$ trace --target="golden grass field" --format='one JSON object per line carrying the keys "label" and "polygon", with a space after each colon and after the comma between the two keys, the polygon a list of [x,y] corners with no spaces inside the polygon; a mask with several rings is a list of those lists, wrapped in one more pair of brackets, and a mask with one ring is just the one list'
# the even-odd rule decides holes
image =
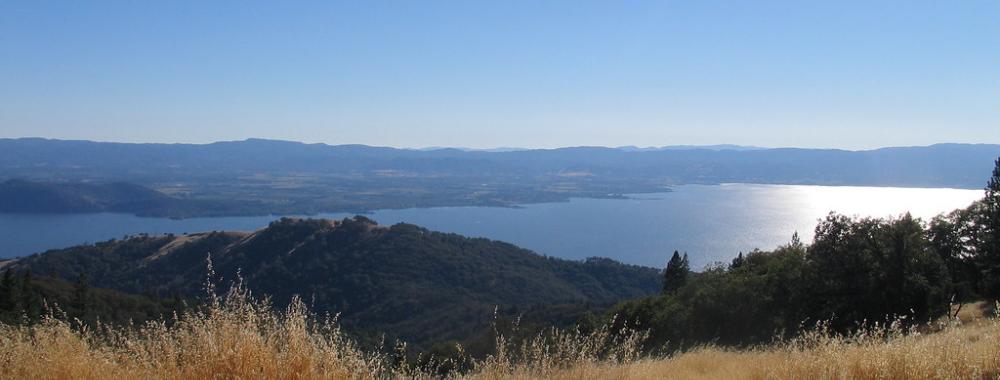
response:
{"label": "golden grass field", "polygon": [[[334,322],[312,319],[300,302],[281,313],[274,313],[266,302],[253,302],[247,294],[236,290],[199,311],[176,317],[171,322],[121,328],[82,329],[55,317],[33,326],[0,326],[0,378],[7,379],[351,379],[412,379],[435,378],[433,371],[393,368],[388,356],[364,353],[338,330]],[[1000,377],[1000,324],[996,319],[983,317],[968,306],[958,318],[917,330],[904,331],[896,326],[875,327],[866,332],[844,337],[828,333],[821,328],[797,339],[770,346],[741,350],[706,347],[656,358],[642,357],[637,348],[644,335],[640,333],[611,334],[605,329],[586,335],[573,332],[555,332],[515,346],[498,338],[498,355],[466,362],[472,369],[449,378],[476,379],[957,379],[990,379]]]}

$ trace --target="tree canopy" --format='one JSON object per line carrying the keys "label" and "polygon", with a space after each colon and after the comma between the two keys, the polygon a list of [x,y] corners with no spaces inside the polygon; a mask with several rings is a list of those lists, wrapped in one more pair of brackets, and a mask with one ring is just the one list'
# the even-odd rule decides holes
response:
{"label": "tree canopy", "polygon": [[690,270],[687,254],[681,256],[678,251],[674,251],[673,255],[666,265],[663,276],[663,292],[667,294],[673,293],[680,288],[686,283]]}

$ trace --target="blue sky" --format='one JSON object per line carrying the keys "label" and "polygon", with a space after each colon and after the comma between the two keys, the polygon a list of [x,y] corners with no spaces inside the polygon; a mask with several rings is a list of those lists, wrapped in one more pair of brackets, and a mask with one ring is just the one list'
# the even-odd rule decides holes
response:
{"label": "blue sky", "polygon": [[141,142],[205,142],[255,137],[331,143],[358,143],[393,146],[538,147],[601,145],[743,144],[765,146],[834,147],[851,149],[946,142],[1000,143],[1000,1],[683,1],[641,2],[529,1],[269,2],[232,1],[155,2],[135,1],[0,1],[0,137],[40,137]]}

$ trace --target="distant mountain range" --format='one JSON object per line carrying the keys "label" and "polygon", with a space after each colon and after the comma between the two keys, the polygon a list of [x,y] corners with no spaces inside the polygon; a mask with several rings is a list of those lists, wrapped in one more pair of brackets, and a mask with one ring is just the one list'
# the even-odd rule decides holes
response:
{"label": "distant mountain range", "polygon": [[[16,180],[56,186],[76,186],[69,190],[48,190],[47,197],[83,191],[79,184],[106,186],[103,190],[92,188],[86,191],[115,195],[107,186],[113,183],[137,185],[160,193],[146,195],[160,206],[143,208],[125,199],[97,199],[98,208],[173,217],[217,215],[284,214],[463,205],[510,206],[527,203],[561,201],[573,197],[620,197],[624,194],[668,191],[671,186],[682,184],[748,183],[983,188],[981,173],[989,171],[1000,152],[1000,144],[942,144],[920,147],[899,147],[860,151],[824,149],[762,148],[729,145],[646,148],[577,147],[553,149],[474,151],[450,148],[420,150],[352,145],[329,145],[255,139],[207,144],[140,144],[34,139],[0,139],[0,181]],[[0,211],[16,209],[27,212],[81,212],[93,207],[71,203],[61,207],[40,205],[39,194],[17,194],[28,186],[25,182],[0,185]]]}
{"label": "distant mountain range", "polygon": [[[655,147],[620,146],[613,148],[618,150],[635,152],[642,151],[682,150],[694,150],[698,149],[713,150],[734,150],[738,151],[767,149],[767,148],[729,144],[718,144],[716,145],[674,145]],[[508,147],[486,148],[448,147],[443,147],[436,146],[416,149],[422,151],[429,151],[451,149],[455,149],[472,152],[509,152],[535,150],[531,148]]]}
{"label": "distant mountain range", "polygon": [[616,149],[627,151],[640,152],[674,150],[728,150],[739,151],[760,150],[769,149],[760,147],[728,144],[720,144],[716,145],[674,145],[658,147],[648,147],[626,146],[617,147]]}
{"label": "distant mountain range", "polygon": [[408,223],[384,227],[361,216],[342,220],[283,219],[253,233],[211,232],[184,235],[140,236],[46,252],[5,263],[7,269],[52,275],[71,282],[85,276],[88,286],[111,289],[127,293],[192,298],[201,296],[207,272],[206,259],[209,255],[222,287],[232,282],[239,272],[253,293],[270,295],[278,305],[287,304],[297,294],[318,312],[340,313],[344,324],[360,334],[370,330],[374,341],[382,331],[415,344],[456,339],[463,340],[488,331],[496,308],[531,310],[534,317],[544,317],[552,308],[560,308],[558,315],[568,323],[585,311],[598,310],[626,299],[656,294],[661,287],[658,270],[596,258],[581,262],[544,257],[504,242],[430,231]]}

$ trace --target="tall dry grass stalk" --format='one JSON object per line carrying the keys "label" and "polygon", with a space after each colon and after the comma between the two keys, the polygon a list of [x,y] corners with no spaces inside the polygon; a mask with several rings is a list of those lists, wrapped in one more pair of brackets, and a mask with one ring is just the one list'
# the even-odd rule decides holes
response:
{"label": "tall dry grass stalk", "polygon": [[667,357],[642,357],[639,352],[644,333],[603,329],[587,334],[571,331],[551,330],[525,342],[514,344],[502,336],[497,339],[497,354],[481,359],[458,359],[462,363],[443,362],[427,367],[392,366],[392,355],[364,352],[341,332],[334,320],[317,318],[308,313],[302,302],[296,301],[279,314],[265,301],[255,301],[238,285],[223,298],[214,298],[202,309],[176,316],[170,321],[150,323],[140,326],[86,328],[53,316],[33,326],[0,326],[0,379],[206,379],[426,379],[439,377],[437,369],[456,364],[469,369],[462,373],[453,372],[447,377],[474,379],[775,379],[908,379],[931,378],[947,379],[996,378],[1000,375],[1000,324],[994,318],[972,324],[948,323],[931,333],[904,330],[897,325],[877,326],[849,336],[834,334],[821,327],[799,338],[781,344],[745,350],[705,347]]}
{"label": "tall dry grass stalk", "polygon": [[365,354],[344,336],[333,320],[317,320],[308,314],[302,302],[296,300],[282,313],[274,312],[267,301],[254,301],[242,287],[234,287],[225,298],[213,300],[204,308],[176,316],[170,321],[152,322],[141,326],[88,328],[50,316],[34,326],[0,326],[0,378],[21,379],[129,379],[278,378],[295,379],[324,378],[381,378],[388,372],[380,356]]}
{"label": "tall dry grass stalk", "polygon": [[905,330],[898,322],[885,326],[875,326],[847,336],[832,333],[824,328],[819,328],[778,348],[763,352],[774,355],[774,360],[782,360],[790,363],[783,366],[767,366],[771,369],[762,375],[787,377],[844,378],[910,379],[919,378],[995,378],[1000,374],[1000,326],[993,320],[974,324],[962,325],[960,321],[948,321],[936,326],[915,326]]}
{"label": "tall dry grass stalk", "polygon": [[[744,350],[704,347],[662,359],[641,359],[626,365],[589,364],[544,376],[554,379],[838,379],[1000,379],[1000,324],[995,318],[972,324],[951,323],[931,333],[918,333],[914,330],[905,331],[897,326],[877,326],[849,336],[834,334],[822,328],[786,343]],[[526,380],[532,376],[517,376]]]}

